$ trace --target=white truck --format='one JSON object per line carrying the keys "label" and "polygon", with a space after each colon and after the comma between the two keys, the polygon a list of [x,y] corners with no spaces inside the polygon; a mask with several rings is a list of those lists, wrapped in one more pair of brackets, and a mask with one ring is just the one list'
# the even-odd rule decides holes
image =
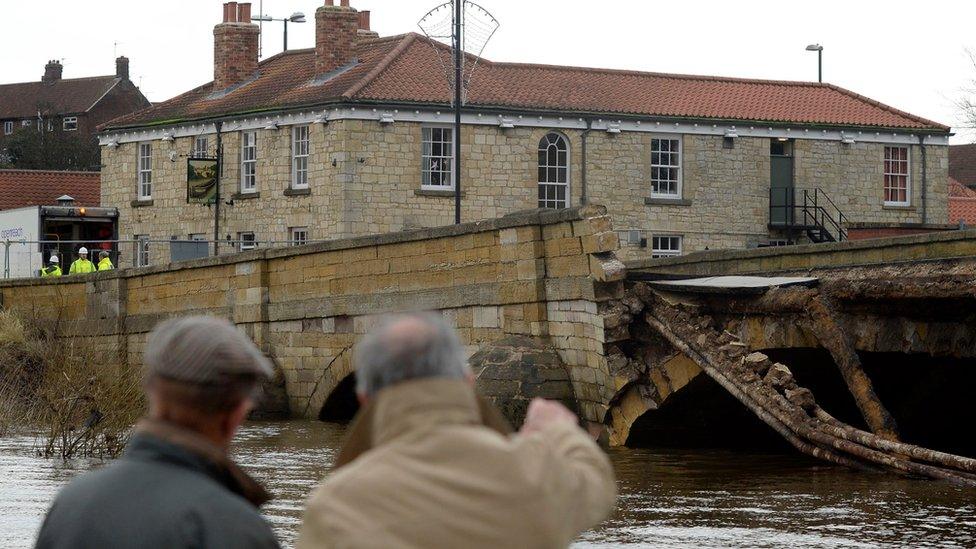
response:
{"label": "white truck", "polygon": [[83,207],[63,204],[56,206],[32,206],[0,211],[0,258],[3,262],[2,269],[3,278],[37,277],[51,255],[56,255],[60,258],[63,271],[66,275],[71,262],[75,259],[77,249],[84,246],[91,250],[90,257],[94,258],[97,251],[108,250],[114,264],[118,264],[118,238],[118,212],[117,208]]}

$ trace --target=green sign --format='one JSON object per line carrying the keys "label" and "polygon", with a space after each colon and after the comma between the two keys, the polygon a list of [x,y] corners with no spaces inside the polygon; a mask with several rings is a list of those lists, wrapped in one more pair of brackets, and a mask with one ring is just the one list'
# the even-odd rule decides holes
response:
{"label": "green sign", "polygon": [[213,204],[216,199],[218,170],[217,159],[208,159],[190,158],[187,162],[187,203],[194,203]]}

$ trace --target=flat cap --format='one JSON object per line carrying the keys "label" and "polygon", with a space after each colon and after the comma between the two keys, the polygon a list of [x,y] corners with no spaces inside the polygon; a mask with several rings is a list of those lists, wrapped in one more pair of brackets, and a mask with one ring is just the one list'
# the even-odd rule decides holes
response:
{"label": "flat cap", "polygon": [[261,352],[252,341],[227,320],[208,316],[192,316],[168,320],[161,323],[150,333],[145,349],[144,358],[147,378],[156,375],[177,381],[198,384],[219,384],[226,380],[227,376],[252,375],[269,379],[274,374],[271,362]]}

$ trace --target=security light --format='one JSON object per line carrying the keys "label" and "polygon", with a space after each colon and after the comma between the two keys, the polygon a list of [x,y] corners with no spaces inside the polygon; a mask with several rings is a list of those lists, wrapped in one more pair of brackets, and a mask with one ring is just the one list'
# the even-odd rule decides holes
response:
{"label": "security light", "polygon": [[268,130],[278,130],[279,128],[278,123],[273,121],[272,121],[263,129]]}
{"label": "security light", "polygon": [[738,138],[739,136],[735,127],[731,127],[725,132],[724,137],[729,138]]}

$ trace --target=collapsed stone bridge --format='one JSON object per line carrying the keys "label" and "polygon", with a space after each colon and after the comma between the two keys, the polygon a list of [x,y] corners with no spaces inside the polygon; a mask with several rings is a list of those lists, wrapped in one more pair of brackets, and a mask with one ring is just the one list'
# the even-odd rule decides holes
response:
{"label": "collapsed stone bridge", "polygon": [[[969,463],[901,444],[903,440],[976,456],[950,426],[976,417],[957,406],[976,374],[966,363],[976,352],[973,303],[976,274],[976,233],[966,231],[839,244],[717,252],[624,264],[617,259],[618,240],[603,207],[590,206],[559,211],[530,211],[478,223],[343,240],[286,249],[268,249],[183,263],[57,279],[8,281],[0,285],[2,306],[57,323],[65,337],[82,337],[108,355],[138,366],[147,333],[159,320],[188,313],[229,317],[276,362],[286,397],[284,407],[292,416],[339,420],[355,411],[349,349],[382,314],[416,310],[440,310],[458,330],[479,376],[479,387],[517,421],[533,395],[560,399],[572,406],[591,427],[602,429],[609,444],[684,443],[696,429],[701,442],[773,433],[801,450],[838,463],[871,463],[912,473],[939,476],[924,467],[948,468],[952,478],[967,478]],[[812,279],[796,286],[708,291],[667,282],[716,275],[802,276]],[[922,401],[948,416],[940,423],[919,420]],[[890,462],[892,455],[921,458]]]}

